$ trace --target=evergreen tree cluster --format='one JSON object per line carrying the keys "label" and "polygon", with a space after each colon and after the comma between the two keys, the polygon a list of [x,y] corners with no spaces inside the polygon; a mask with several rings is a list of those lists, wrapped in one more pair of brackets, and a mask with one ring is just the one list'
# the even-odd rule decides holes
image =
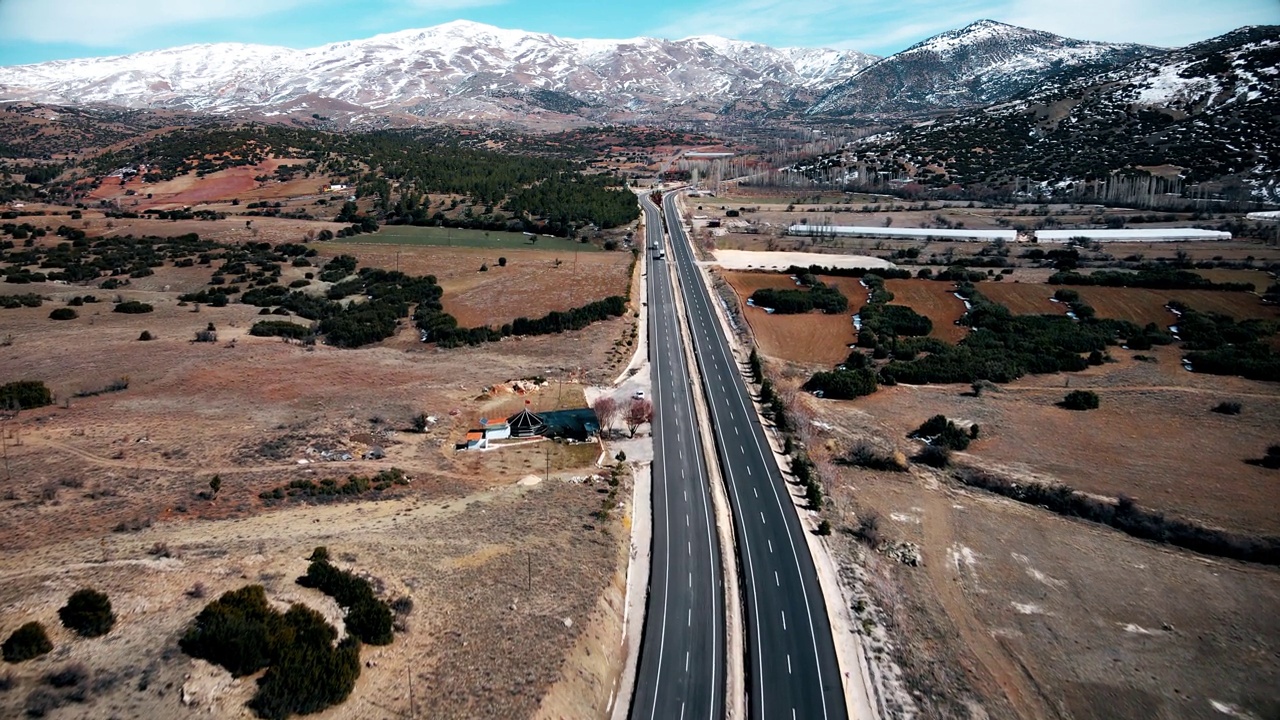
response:
{"label": "evergreen tree cluster", "polygon": [[30,409],[50,405],[53,401],[52,394],[42,381],[13,381],[0,386],[0,408]]}
{"label": "evergreen tree cluster", "polygon": [[376,597],[369,581],[350,572],[337,568],[331,564],[326,551],[322,553],[314,553],[306,574],[296,579],[299,585],[316,589],[330,596],[341,606],[347,609],[345,623],[349,633],[358,637],[362,642],[373,645],[389,645],[393,639],[393,614],[389,605]]}
{"label": "evergreen tree cluster", "polygon": [[581,329],[595,322],[621,316],[626,312],[627,298],[623,296],[611,296],[567,311],[553,311],[539,318],[533,319],[521,317],[498,328],[486,326],[467,329],[458,327],[456,319],[437,308],[419,306],[414,317],[424,341],[438,343],[446,347],[473,345],[500,340],[504,337],[554,334]]}
{"label": "evergreen tree cluster", "polygon": [[1104,270],[1099,270],[1088,274],[1066,271],[1057,272],[1048,279],[1049,284],[1058,285],[1120,287],[1164,289],[1196,289],[1251,292],[1255,290],[1255,284],[1233,282],[1219,283],[1208,280],[1197,273],[1165,265],[1145,265],[1135,272]]}
{"label": "evergreen tree cluster", "polygon": [[805,290],[790,288],[762,288],[754,291],[750,299],[755,305],[770,308],[780,314],[802,314],[817,309],[826,314],[835,314],[848,311],[848,300],[836,287],[826,285],[809,276],[812,280]]}
{"label": "evergreen tree cluster", "polygon": [[564,234],[573,226],[585,221],[604,229],[614,228],[638,219],[640,211],[634,195],[624,187],[617,187],[618,180],[611,176],[587,176],[575,173],[560,173],[515,192],[504,206],[519,217],[544,217],[548,233],[559,235]]}
{"label": "evergreen tree cluster", "polygon": [[266,320],[257,322],[248,330],[250,335],[261,337],[282,337],[300,340],[312,334],[311,328],[293,322],[285,321]]}
{"label": "evergreen tree cluster", "polygon": [[253,585],[225,593],[202,609],[178,643],[185,653],[222,666],[237,677],[252,674],[265,667],[269,667],[249,705],[261,718],[282,719],[292,714],[309,714],[342,702],[348,697],[360,673],[360,641],[353,633],[335,646],[337,631],[317,612],[301,604],[294,604],[283,614],[271,606],[261,585]]}
{"label": "evergreen tree cluster", "polygon": [[1220,375],[1236,375],[1260,381],[1280,381],[1280,356],[1264,341],[1277,331],[1276,323],[1254,319],[1237,322],[1225,315],[1197,312],[1181,304],[1173,303],[1183,312],[1177,326],[1187,352],[1185,359],[1193,372]]}
{"label": "evergreen tree cluster", "polygon": [[944,415],[939,414],[932,417],[911,433],[909,437],[922,440],[928,444],[959,451],[967,449],[972,439],[976,439],[978,426],[974,425],[968,430],[963,429]]}

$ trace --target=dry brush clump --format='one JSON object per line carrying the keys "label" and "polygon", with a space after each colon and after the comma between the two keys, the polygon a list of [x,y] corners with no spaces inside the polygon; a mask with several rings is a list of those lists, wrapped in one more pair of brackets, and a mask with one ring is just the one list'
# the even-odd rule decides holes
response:
{"label": "dry brush clump", "polygon": [[891,452],[884,451],[865,441],[861,441],[853,445],[840,460],[842,463],[871,470],[895,472],[904,472],[908,470],[908,462],[906,457],[901,451],[895,450]]}
{"label": "dry brush clump", "polygon": [[1137,538],[1173,545],[1204,554],[1270,565],[1280,565],[1280,536],[1249,535],[1203,526],[1181,518],[1167,516],[1159,511],[1138,506],[1132,498],[1122,495],[1115,500],[1090,495],[1061,484],[1053,485],[1010,479],[976,467],[960,467],[951,476],[964,485],[990,491],[1021,502],[1039,506],[1061,515],[1079,518],[1111,526]]}

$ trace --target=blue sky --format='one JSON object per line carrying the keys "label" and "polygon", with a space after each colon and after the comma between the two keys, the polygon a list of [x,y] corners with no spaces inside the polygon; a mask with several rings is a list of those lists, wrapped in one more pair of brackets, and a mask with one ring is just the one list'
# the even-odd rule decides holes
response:
{"label": "blue sky", "polygon": [[936,33],[988,18],[1083,39],[1138,42],[1171,47],[1211,37],[1246,24],[1280,24],[1280,0],[879,0],[561,0],[0,0],[0,65],[124,53],[195,43],[232,41],[303,47],[367,37],[378,33],[429,26],[461,18],[498,26],[576,37],[621,38],[643,35],[674,38],[707,33],[776,45],[851,48],[885,56]]}

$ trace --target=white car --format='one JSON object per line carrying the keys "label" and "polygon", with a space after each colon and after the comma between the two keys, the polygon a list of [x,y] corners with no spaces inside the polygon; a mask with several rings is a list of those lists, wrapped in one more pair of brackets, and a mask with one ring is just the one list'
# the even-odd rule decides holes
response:
{"label": "white car", "polygon": [[645,396],[645,390],[636,390],[632,396],[638,399],[643,399]]}

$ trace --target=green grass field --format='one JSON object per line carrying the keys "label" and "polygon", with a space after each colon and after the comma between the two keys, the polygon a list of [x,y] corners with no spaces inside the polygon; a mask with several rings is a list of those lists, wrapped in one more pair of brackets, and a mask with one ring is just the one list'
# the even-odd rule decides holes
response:
{"label": "green grass field", "polygon": [[588,243],[582,243],[562,238],[538,236],[534,244],[522,233],[398,225],[383,227],[375,234],[363,234],[333,240],[337,243],[447,246],[486,249],[527,249],[557,251],[600,251],[601,247]]}

